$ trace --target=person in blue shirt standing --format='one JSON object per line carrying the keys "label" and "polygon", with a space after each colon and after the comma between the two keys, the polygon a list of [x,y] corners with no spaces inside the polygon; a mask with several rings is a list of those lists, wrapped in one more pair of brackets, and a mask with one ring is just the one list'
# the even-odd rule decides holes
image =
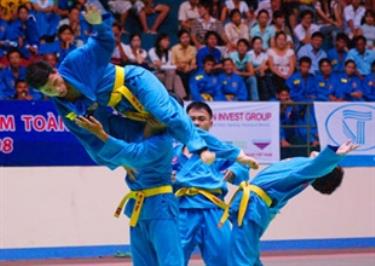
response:
{"label": "person in blue shirt standing", "polygon": [[24,80],[26,76],[26,68],[21,65],[22,56],[18,49],[14,48],[7,52],[7,59],[10,65],[4,69],[1,76],[2,84],[4,85],[0,89],[0,99],[13,99],[16,93],[15,86],[17,80],[19,79]]}
{"label": "person in blue shirt standing", "polygon": [[[229,222],[225,223],[222,228],[218,228],[217,224],[226,206],[224,198],[228,191],[226,180],[237,179],[248,180],[249,176],[249,168],[237,164],[233,164],[233,159],[228,158],[215,161],[212,165],[207,165],[202,163],[197,156],[192,155],[184,145],[180,144],[174,147],[174,157],[172,161],[173,167],[175,171],[175,180],[174,187],[178,198],[179,214],[179,224],[180,234],[185,261],[187,266],[192,253],[197,246],[200,248],[201,254],[206,266],[225,266],[229,247],[230,234],[231,232]],[[192,102],[187,107],[187,112],[196,126],[205,131],[209,131],[213,124],[213,114],[211,109],[206,103],[200,102]]]}
{"label": "person in blue shirt standing", "polygon": [[335,73],[340,72],[344,72],[344,70],[345,66],[344,66],[347,55],[348,49],[348,44],[349,40],[348,36],[344,33],[340,33],[336,35],[335,47],[330,49],[327,54],[328,58],[331,62],[333,70]]}
{"label": "person in blue shirt standing", "polygon": [[295,73],[288,79],[286,83],[289,88],[291,93],[291,97],[293,101],[302,101],[300,102],[312,101],[316,99],[316,85],[315,76],[310,73],[312,61],[309,57],[303,57],[299,59],[299,71]]}
{"label": "person in blue shirt standing", "polygon": [[308,57],[311,59],[312,63],[310,70],[311,73],[314,74],[319,71],[319,61],[324,58],[328,58],[325,52],[322,48],[323,41],[324,39],[324,35],[320,32],[316,32],[312,34],[311,43],[312,44],[306,44],[302,46],[298,52],[298,57],[299,59],[303,57]]}
{"label": "person in blue shirt standing", "polygon": [[319,61],[319,66],[320,72],[316,75],[315,80],[316,78],[316,91],[317,89],[316,96],[317,94],[316,100],[319,101],[328,101],[333,100],[332,95],[331,96],[333,89],[335,76],[332,73],[332,67],[331,62],[329,59],[325,58]]}
{"label": "person in blue shirt standing", "polygon": [[239,189],[234,195],[230,209],[222,219],[222,223],[229,215],[233,225],[229,255],[227,261],[229,266],[259,266],[263,265],[260,259],[260,254],[259,247],[260,239],[273,219],[288,202],[291,199],[306,189],[310,185],[317,191],[323,194],[328,195],[332,194],[340,185],[342,181],[344,173],[342,168],[337,165],[346,155],[358,147],[349,141],[343,144],[339,147],[328,146],[318,154],[312,151],[310,158],[298,157],[288,159],[272,164],[257,174],[251,182],[242,182]]}
{"label": "person in blue shirt standing", "polygon": [[190,89],[191,96],[193,101],[221,101],[224,97],[221,92],[219,80],[217,74],[214,73],[215,60],[212,55],[208,55],[204,60],[204,64],[203,69],[199,69],[194,73],[190,79],[189,85]]}
{"label": "person in blue shirt standing", "polygon": [[362,82],[360,78],[356,73],[356,65],[354,61],[350,59],[345,62],[345,73],[335,75],[333,89],[332,93],[333,97],[333,100],[338,101],[363,101],[363,86]]}
{"label": "person in blue shirt standing", "polygon": [[375,62],[373,62],[372,66],[372,70],[370,74],[366,76],[366,77],[363,82],[363,84],[364,96],[367,101],[375,101]]}
{"label": "person in blue shirt standing", "polygon": [[[129,65],[124,67],[115,66],[110,62],[115,43],[112,30],[112,20],[104,15],[104,22],[102,16],[95,7],[89,6],[85,18],[92,25],[96,33],[88,40],[87,44],[71,52],[60,65],[58,69],[54,69],[45,62],[39,62],[32,64],[28,67],[27,80],[30,86],[38,89],[47,96],[52,97],[59,113],[68,127],[72,125],[77,116],[82,116],[94,110],[99,106],[109,106],[130,119],[137,121],[142,126],[149,123],[161,122],[169,131],[172,136],[188,146],[190,151],[201,155],[202,160],[208,163],[214,161],[214,155],[207,150],[207,145],[183,110],[174,99],[169,96],[166,89],[158,79],[152,73],[141,67]],[[72,131],[85,147],[89,154],[95,157],[97,146],[97,140],[77,129]],[[143,130],[138,130],[138,134],[142,135]]]}
{"label": "person in blue shirt standing", "polygon": [[197,55],[197,59],[196,60],[198,68],[203,68],[204,64],[204,59],[209,55],[210,55],[214,58],[215,62],[214,70],[215,69],[219,69],[222,67],[221,62],[221,58],[222,56],[220,51],[217,47],[220,36],[217,33],[212,31],[208,31],[205,35],[205,40],[206,46],[203,47],[198,50]]}
{"label": "person in blue shirt standing", "polygon": [[365,37],[363,36],[358,36],[354,38],[354,40],[355,48],[351,49],[348,54],[346,60],[352,60],[354,61],[358,71],[360,75],[365,76],[371,73],[371,66],[372,64],[375,60],[375,51],[370,49],[366,48],[367,41]]}
{"label": "person in blue shirt standing", "polygon": [[218,76],[221,91],[221,95],[225,95],[223,100],[230,101],[246,101],[248,97],[247,93],[247,89],[244,81],[242,77],[234,73],[234,62],[229,58],[223,59],[223,68],[224,72],[223,72]]}

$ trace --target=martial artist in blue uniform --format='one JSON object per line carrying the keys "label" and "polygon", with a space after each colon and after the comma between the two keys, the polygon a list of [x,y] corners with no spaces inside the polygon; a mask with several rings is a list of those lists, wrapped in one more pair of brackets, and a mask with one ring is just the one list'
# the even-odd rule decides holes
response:
{"label": "martial artist in blue uniform", "polygon": [[205,56],[203,69],[200,69],[195,72],[190,79],[189,84],[191,95],[193,101],[218,101],[222,100],[224,96],[221,93],[219,81],[218,76],[214,73],[214,69],[215,59],[211,55]]}
{"label": "martial artist in blue uniform", "polygon": [[345,62],[345,72],[340,74],[336,74],[334,80],[334,84],[332,94],[336,100],[343,101],[363,101],[363,84],[360,78],[356,74],[356,63],[350,59]]}
{"label": "martial artist in blue uniform", "polygon": [[333,90],[334,82],[334,76],[332,73],[332,67],[331,62],[327,58],[320,60],[319,65],[320,72],[317,74],[315,78],[316,82],[316,100],[319,101],[327,101],[331,100],[332,96],[331,95]]}
{"label": "martial artist in blue uniform", "polygon": [[375,101],[375,62],[373,62],[372,67],[372,72],[367,76],[365,78],[363,82],[363,87],[365,99],[368,101]]}
{"label": "martial artist in blue uniform", "polygon": [[[247,180],[249,175],[249,168],[236,164],[230,165],[234,162],[233,158],[215,160],[213,164],[209,165],[202,163],[198,156],[190,154],[184,145],[180,144],[174,147],[174,157],[172,163],[176,181],[174,185],[178,199],[179,215],[179,226],[185,262],[187,266],[192,253],[197,246],[200,248],[201,254],[206,266],[214,266],[227,265],[226,260],[229,248],[230,234],[230,226],[227,221],[222,228],[218,228],[218,222],[226,206],[224,202],[224,198],[228,190],[225,179],[225,177]],[[192,102],[187,108],[187,112],[197,127],[208,131],[212,124],[212,111],[206,103],[200,102]],[[223,170],[227,170],[224,177]]]}
{"label": "martial artist in blue uniform", "polygon": [[344,66],[347,55],[348,45],[349,40],[348,36],[344,33],[338,33],[336,37],[335,47],[329,50],[327,54],[328,58],[331,62],[333,69],[335,73],[343,72],[344,70]]}
{"label": "martial artist in blue uniform", "polygon": [[[200,152],[203,161],[212,161],[214,156],[205,150],[206,144],[200,136],[192,123],[178,103],[168,95],[167,91],[160,81],[149,71],[137,66],[118,67],[109,63],[115,44],[111,27],[111,19],[106,19],[102,24],[102,17],[97,9],[92,9],[87,12],[86,19],[92,25],[96,33],[89,39],[87,44],[71,52],[60,65],[57,71],[44,62],[39,62],[31,65],[28,69],[27,80],[31,86],[39,89],[44,94],[52,97],[61,116],[73,120],[79,115],[84,115],[96,106],[110,106],[127,117],[142,122],[154,123],[156,121],[163,123],[168,129],[172,136],[188,146],[192,152]],[[87,146],[90,151],[89,141],[81,137],[81,142],[87,142]],[[139,134],[143,135],[142,130]],[[79,134],[79,130],[75,134]]]}
{"label": "martial artist in blue uniform", "polygon": [[343,175],[343,169],[337,166],[344,156],[357,147],[349,141],[341,145],[339,148],[329,146],[317,155],[314,151],[311,158],[298,157],[287,159],[271,165],[260,172],[250,183],[242,182],[239,189],[233,198],[234,200],[230,210],[230,215],[233,225],[230,247],[230,253],[228,257],[228,265],[239,266],[261,266],[259,250],[259,245],[260,239],[271,221],[275,216],[287,203],[292,198],[301,192],[311,184],[314,189],[324,194],[332,194],[341,183]]}
{"label": "martial artist in blue uniform", "polygon": [[234,64],[232,59],[228,58],[223,60],[223,66],[224,72],[219,75],[219,80],[221,92],[221,95],[224,95],[224,101],[246,101],[248,97],[247,93],[247,89],[243,78],[234,72]]}

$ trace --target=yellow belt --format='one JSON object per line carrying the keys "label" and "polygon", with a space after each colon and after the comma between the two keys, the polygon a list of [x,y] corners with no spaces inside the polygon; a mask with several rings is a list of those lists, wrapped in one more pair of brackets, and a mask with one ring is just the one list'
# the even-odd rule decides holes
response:
{"label": "yellow belt", "polygon": [[206,190],[194,187],[190,187],[188,188],[182,188],[176,191],[175,194],[177,197],[188,196],[194,196],[199,194],[205,197],[217,206],[225,210],[227,208],[227,204],[222,200],[214,195],[213,193],[221,194],[221,190],[220,189],[212,190]]}
{"label": "yellow belt", "polygon": [[228,205],[224,212],[223,216],[221,217],[219,225],[223,225],[228,218],[229,216],[229,210],[234,200],[236,195],[241,191],[243,191],[243,194],[240,203],[240,205],[238,213],[238,225],[241,226],[243,221],[244,216],[246,212],[250,197],[250,193],[253,192],[259,196],[265,203],[269,208],[272,204],[272,200],[265,191],[261,188],[255,185],[250,184],[245,181],[241,182],[241,183],[239,187],[232,197],[229,204]]}
{"label": "yellow belt", "polygon": [[205,101],[213,101],[213,98],[210,94],[206,93],[202,93],[201,96]]}
{"label": "yellow belt", "polygon": [[155,187],[153,188],[136,191],[131,191],[124,196],[120,202],[116,210],[114,215],[115,217],[119,217],[120,216],[125,205],[129,199],[135,199],[135,203],[133,209],[130,220],[130,225],[131,227],[135,227],[138,221],[143,205],[144,199],[150,197],[163,194],[173,193],[173,189],[170,185],[166,185],[166,186]]}

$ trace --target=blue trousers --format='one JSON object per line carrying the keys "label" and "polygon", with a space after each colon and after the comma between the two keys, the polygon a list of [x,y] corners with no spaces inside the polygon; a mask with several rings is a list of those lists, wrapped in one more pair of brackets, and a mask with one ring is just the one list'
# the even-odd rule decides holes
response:
{"label": "blue trousers", "polygon": [[183,255],[177,222],[175,219],[154,219],[152,220],[148,220],[138,221],[136,226],[130,228],[130,236],[132,257],[134,266],[183,266]]}
{"label": "blue trousers", "polygon": [[179,227],[183,251],[185,260],[184,265],[187,265],[193,251],[198,246],[200,250],[202,258],[207,266],[224,266],[228,265],[226,262],[229,248],[230,234],[230,225],[227,221],[222,228],[218,228],[218,223],[223,213],[223,210],[218,208],[208,208],[206,209],[180,209],[179,220]]}
{"label": "blue trousers", "polygon": [[257,224],[250,220],[244,219],[243,223],[241,227],[238,226],[237,222],[233,222],[232,232],[230,242],[230,247],[229,254],[227,260],[229,266],[261,266],[263,265],[260,260],[259,244],[261,235],[262,235],[263,231]]}

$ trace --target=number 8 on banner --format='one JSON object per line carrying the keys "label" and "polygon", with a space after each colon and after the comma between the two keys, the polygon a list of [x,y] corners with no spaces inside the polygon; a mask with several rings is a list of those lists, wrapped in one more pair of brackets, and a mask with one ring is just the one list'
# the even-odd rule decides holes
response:
{"label": "number 8 on banner", "polygon": [[8,137],[7,137],[3,139],[0,139],[0,152],[3,152],[1,153],[7,154],[12,153],[13,149],[13,139]]}

